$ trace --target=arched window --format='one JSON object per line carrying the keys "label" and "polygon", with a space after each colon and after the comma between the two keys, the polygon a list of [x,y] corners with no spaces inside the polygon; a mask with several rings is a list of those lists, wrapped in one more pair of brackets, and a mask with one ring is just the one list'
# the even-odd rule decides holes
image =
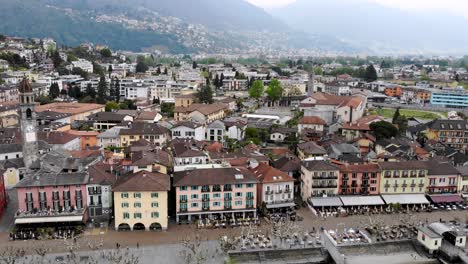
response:
{"label": "arched window", "polygon": [[27,119],[31,119],[32,117],[32,112],[30,108],[29,107],[26,111],[26,117]]}
{"label": "arched window", "polygon": [[29,105],[30,101],[29,97],[30,96],[26,97],[26,100]]}

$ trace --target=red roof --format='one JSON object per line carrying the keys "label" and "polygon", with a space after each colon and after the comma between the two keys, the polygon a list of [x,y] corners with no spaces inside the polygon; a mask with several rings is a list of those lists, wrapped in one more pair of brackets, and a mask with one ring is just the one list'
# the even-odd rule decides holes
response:
{"label": "red roof", "polygon": [[326,122],[322,119],[320,117],[314,116],[306,116],[308,117],[303,117],[299,120],[299,124],[313,124],[326,125]]}
{"label": "red roof", "polygon": [[345,123],[344,125],[343,123],[342,129],[354,130],[363,131],[369,131],[371,130],[369,126],[370,125],[365,124],[355,123]]}
{"label": "red roof", "polygon": [[344,165],[340,166],[340,171],[343,172],[357,172],[355,173],[362,172],[380,172],[381,170],[378,164],[360,164],[358,165]]}
{"label": "red roof", "polygon": [[213,144],[209,145],[206,149],[210,152],[221,152],[222,148],[223,150],[223,145],[219,142],[214,142]]}
{"label": "red roof", "polygon": [[431,195],[429,196],[431,200],[435,203],[449,203],[464,202],[463,198],[460,195],[456,194],[452,194],[448,195]]}
{"label": "red roof", "polygon": [[256,168],[251,168],[250,170],[261,183],[267,183],[286,182],[290,182],[294,181],[294,178],[293,178],[286,173],[261,162]]}

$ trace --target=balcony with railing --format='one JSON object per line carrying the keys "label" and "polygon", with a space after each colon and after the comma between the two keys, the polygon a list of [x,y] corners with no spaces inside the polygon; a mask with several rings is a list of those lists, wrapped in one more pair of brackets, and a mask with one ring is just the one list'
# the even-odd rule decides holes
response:
{"label": "balcony with railing", "polygon": [[201,190],[201,192],[210,192],[210,188],[208,187],[203,187]]}
{"label": "balcony with railing", "polygon": [[248,196],[247,195],[246,200],[254,200],[254,196]]}
{"label": "balcony with railing", "polygon": [[210,201],[210,197],[202,197],[202,201],[205,202],[209,202]]}
{"label": "balcony with railing", "polygon": [[183,212],[182,213],[189,211],[188,210],[187,208],[181,208],[180,207],[179,212]]}
{"label": "balcony with railing", "polygon": [[202,211],[209,211],[210,209],[210,207],[208,206],[206,207],[202,207]]}
{"label": "balcony with railing", "polygon": [[[86,207],[80,208],[74,207],[76,206],[72,206],[68,209],[60,207],[60,208],[56,210],[50,208],[48,209],[40,209],[34,208],[30,211],[26,211],[18,210],[15,215],[15,223],[17,224],[34,223],[38,223],[38,221],[43,222],[55,222],[53,221],[61,222],[78,221],[82,221],[84,215],[86,211]],[[38,220],[38,218],[44,218],[44,220]]]}

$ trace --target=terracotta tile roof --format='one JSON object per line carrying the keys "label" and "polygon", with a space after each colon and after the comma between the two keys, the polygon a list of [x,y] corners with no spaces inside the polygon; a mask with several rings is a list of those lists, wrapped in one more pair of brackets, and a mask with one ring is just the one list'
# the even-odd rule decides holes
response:
{"label": "terracotta tile roof", "polygon": [[206,147],[206,151],[207,150],[210,152],[219,152],[223,149],[223,145],[219,142],[215,142],[210,145]]}
{"label": "terracotta tile roof", "polygon": [[299,149],[306,154],[311,154],[311,155],[315,154],[319,155],[323,155],[327,154],[327,151],[322,147],[318,145],[314,142],[313,141],[309,141],[299,144],[298,147]]}
{"label": "terracotta tile roof", "polygon": [[284,156],[277,160],[273,162],[274,167],[282,171],[287,172],[299,171],[301,166],[301,160],[298,158],[299,157],[287,155],[289,156]]}
{"label": "terracotta tile roof", "polygon": [[363,103],[361,98],[357,97],[354,97],[352,98],[345,103],[345,106],[347,106],[351,107],[356,108]]}
{"label": "terracotta tile roof", "polygon": [[369,125],[365,124],[355,123],[346,123],[342,125],[342,129],[352,130],[365,131],[369,131],[371,130]]}
{"label": "terracotta tile roof", "polygon": [[90,167],[89,168],[89,183],[92,184],[108,185],[112,185],[116,182],[117,178],[117,176],[111,173],[111,165],[100,162]]}
{"label": "terracotta tile roof", "polygon": [[423,148],[419,147],[416,147],[415,150],[416,155],[420,156],[429,155],[429,152]]}
{"label": "terracotta tile roof", "polygon": [[69,151],[68,152],[73,156],[71,157],[77,158],[81,158],[83,159],[89,157],[97,157],[101,155],[101,150],[97,149],[87,149],[87,150]]}
{"label": "terracotta tile roof", "polygon": [[115,186],[113,189],[114,192],[149,192],[170,191],[170,179],[169,175],[160,173],[143,171],[139,172],[134,174],[132,173],[120,177],[115,184]]}
{"label": "terracotta tile roof", "polygon": [[62,145],[67,143],[80,137],[70,134],[71,133],[57,131],[45,132],[41,131],[37,133],[38,135],[38,139],[47,142],[48,144],[57,145]]}
{"label": "terracotta tile roof", "polygon": [[249,160],[251,160],[247,157],[240,157],[236,158],[228,159],[229,164],[234,167],[247,167],[249,164]]}
{"label": "terracotta tile roof", "polygon": [[341,172],[345,172],[350,173],[355,172],[359,173],[360,172],[380,172],[381,170],[378,164],[361,164],[357,165],[343,165],[339,166]]}
{"label": "terracotta tile roof", "polygon": [[95,104],[79,103],[57,102],[53,103],[44,105],[39,105],[35,107],[36,112],[42,112],[52,110],[55,112],[62,113],[76,114],[88,112],[94,110],[104,109],[104,105]]}
{"label": "terracotta tile roof", "polygon": [[270,166],[266,164],[261,163],[255,168],[251,168],[250,170],[259,181],[261,183],[270,183],[289,182],[293,182],[295,178],[293,178],[286,173]]}
{"label": "terracotta tile roof", "polygon": [[316,100],[316,104],[319,105],[325,105],[346,106],[350,106],[354,108],[357,108],[363,101],[363,99],[359,97],[343,96],[339,96],[320,92],[312,95],[312,98]]}
{"label": "terracotta tile roof", "polygon": [[191,186],[212,185],[216,185],[248,183],[258,183],[258,181],[252,173],[248,170],[244,168],[214,168],[212,169],[201,169],[189,171],[185,171],[179,172],[174,173],[174,182],[173,186],[177,187],[182,186]]}
{"label": "terracotta tile roof", "polygon": [[383,170],[401,170],[421,169],[425,169],[429,168],[427,162],[421,161],[401,161],[399,162],[383,162],[379,163],[379,165],[382,169]]}
{"label": "terracotta tile roof", "polygon": [[320,160],[314,160],[312,161],[303,161],[302,164],[307,170],[312,171],[332,171],[339,170],[339,167],[332,164],[326,161]]}
{"label": "terracotta tile roof", "polygon": [[94,131],[81,131],[73,130],[70,130],[66,131],[66,132],[73,135],[82,136],[97,136],[101,133]]}
{"label": "terracotta tile roof", "polygon": [[299,124],[313,124],[326,125],[326,122],[322,119],[320,117],[314,116],[306,116],[308,117],[303,117],[299,120]]}
{"label": "terracotta tile roof", "polygon": [[132,165],[135,166],[145,166],[153,164],[159,164],[163,165],[167,167],[171,167],[173,163],[171,155],[165,151],[158,149],[153,149],[150,151],[141,151],[133,152],[132,155]]}
{"label": "terracotta tile roof", "polygon": [[143,111],[138,115],[137,120],[154,120],[159,113],[156,111]]}
{"label": "terracotta tile roof", "polygon": [[205,115],[213,114],[214,113],[225,110],[228,108],[226,104],[222,103],[215,103],[211,104],[193,104],[188,107],[176,107],[173,112],[184,113],[191,113],[195,111],[197,111]]}

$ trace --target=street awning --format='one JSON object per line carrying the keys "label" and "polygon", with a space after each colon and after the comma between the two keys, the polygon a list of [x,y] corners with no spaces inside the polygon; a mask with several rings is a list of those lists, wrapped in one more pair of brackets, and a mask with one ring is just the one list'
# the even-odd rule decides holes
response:
{"label": "street awning", "polygon": [[340,196],[340,198],[344,206],[367,206],[384,205],[384,202],[380,196]]}
{"label": "street awning", "polygon": [[310,198],[309,200],[313,207],[336,207],[343,206],[343,204],[340,199],[339,197],[313,197],[315,198]]}
{"label": "street awning", "polygon": [[429,195],[429,197],[433,203],[453,203],[464,202],[463,198],[460,195],[456,194],[443,194],[441,195]]}
{"label": "street awning", "polygon": [[386,204],[399,204],[403,205],[412,204],[429,204],[429,202],[425,196],[424,194],[397,194],[393,195],[381,195]]}
{"label": "street awning", "polygon": [[266,204],[266,206],[268,209],[277,208],[290,207],[294,207],[295,205],[294,201],[289,203],[285,203],[275,204]]}
{"label": "street awning", "polygon": [[67,216],[47,217],[34,217],[16,218],[15,220],[15,224],[23,224],[44,223],[65,222],[82,222],[83,220],[83,215],[79,215],[77,216]]}

